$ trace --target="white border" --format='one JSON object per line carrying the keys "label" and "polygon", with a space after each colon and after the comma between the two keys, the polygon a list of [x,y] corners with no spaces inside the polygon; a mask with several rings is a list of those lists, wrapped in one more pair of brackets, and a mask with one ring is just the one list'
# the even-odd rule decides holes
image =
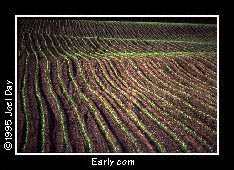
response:
{"label": "white border", "polygon": [[[219,155],[220,151],[219,150],[219,15],[15,15],[15,155]],[[108,17],[112,18],[119,17],[171,17],[216,17],[217,19],[217,153],[18,153],[17,150],[17,18],[19,18],[20,17],[76,17],[85,18],[96,17],[94,18],[103,17]]]}

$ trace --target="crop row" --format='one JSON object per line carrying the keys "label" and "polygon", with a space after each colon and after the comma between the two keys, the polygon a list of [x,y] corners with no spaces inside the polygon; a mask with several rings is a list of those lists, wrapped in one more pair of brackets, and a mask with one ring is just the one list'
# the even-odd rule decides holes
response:
{"label": "crop row", "polygon": [[18,88],[20,99],[18,103],[19,108],[18,123],[18,150],[22,152],[215,152],[217,143],[217,106],[216,102],[217,94],[216,77],[217,77],[215,32],[217,28],[213,25],[144,23],[80,21],[74,20],[36,20],[30,19],[20,21],[18,62],[23,71],[18,77],[18,81],[22,82]]}

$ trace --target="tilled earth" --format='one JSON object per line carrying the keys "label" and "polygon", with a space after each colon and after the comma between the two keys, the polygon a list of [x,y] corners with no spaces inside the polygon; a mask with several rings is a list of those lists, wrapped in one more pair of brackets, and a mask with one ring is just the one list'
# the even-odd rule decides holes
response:
{"label": "tilled earth", "polygon": [[65,152],[80,153],[89,152],[106,153],[110,152],[155,153],[159,152],[172,153],[196,152],[209,153],[217,152],[217,74],[216,39],[216,26],[207,24],[145,23],[66,20],[54,20],[50,19],[44,20],[30,18],[20,20],[18,24],[17,92],[17,120],[17,146],[18,152]]}

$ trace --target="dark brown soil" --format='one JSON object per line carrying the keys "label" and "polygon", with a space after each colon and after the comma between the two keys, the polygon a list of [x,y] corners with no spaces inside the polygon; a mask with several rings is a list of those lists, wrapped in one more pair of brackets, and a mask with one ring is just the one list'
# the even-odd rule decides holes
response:
{"label": "dark brown soil", "polygon": [[[141,152],[150,153],[166,152],[171,153],[193,152],[197,153],[216,152],[217,144],[217,88],[216,29],[215,25],[180,25],[125,23],[115,22],[111,23],[92,21],[71,21],[59,20],[55,21],[31,19],[20,22],[19,33],[17,70],[18,74],[17,85],[17,148],[18,152],[28,152],[32,153],[45,152],[56,153],[60,152],[81,153],[93,152],[102,153],[118,152],[129,153]],[[29,53],[27,70],[25,65],[26,49]],[[22,87],[24,75],[27,79],[24,92]],[[23,97],[24,93],[26,100],[26,112],[24,111]],[[26,115],[28,119],[28,135],[26,131]],[[38,94],[34,89],[38,85]],[[37,85],[35,78],[39,79]],[[38,65],[35,59],[38,58]]]}

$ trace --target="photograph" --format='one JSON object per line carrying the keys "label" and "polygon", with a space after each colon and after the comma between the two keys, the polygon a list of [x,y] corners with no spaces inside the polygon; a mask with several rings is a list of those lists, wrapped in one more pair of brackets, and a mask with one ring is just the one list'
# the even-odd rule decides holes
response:
{"label": "photograph", "polygon": [[15,15],[15,88],[16,94],[15,155],[33,154],[54,155],[59,154],[90,155],[94,154],[107,155],[116,155],[120,154],[139,155],[219,155],[219,149],[219,52],[219,24],[218,15],[210,16],[120,16],[103,16],[35,15]]}

